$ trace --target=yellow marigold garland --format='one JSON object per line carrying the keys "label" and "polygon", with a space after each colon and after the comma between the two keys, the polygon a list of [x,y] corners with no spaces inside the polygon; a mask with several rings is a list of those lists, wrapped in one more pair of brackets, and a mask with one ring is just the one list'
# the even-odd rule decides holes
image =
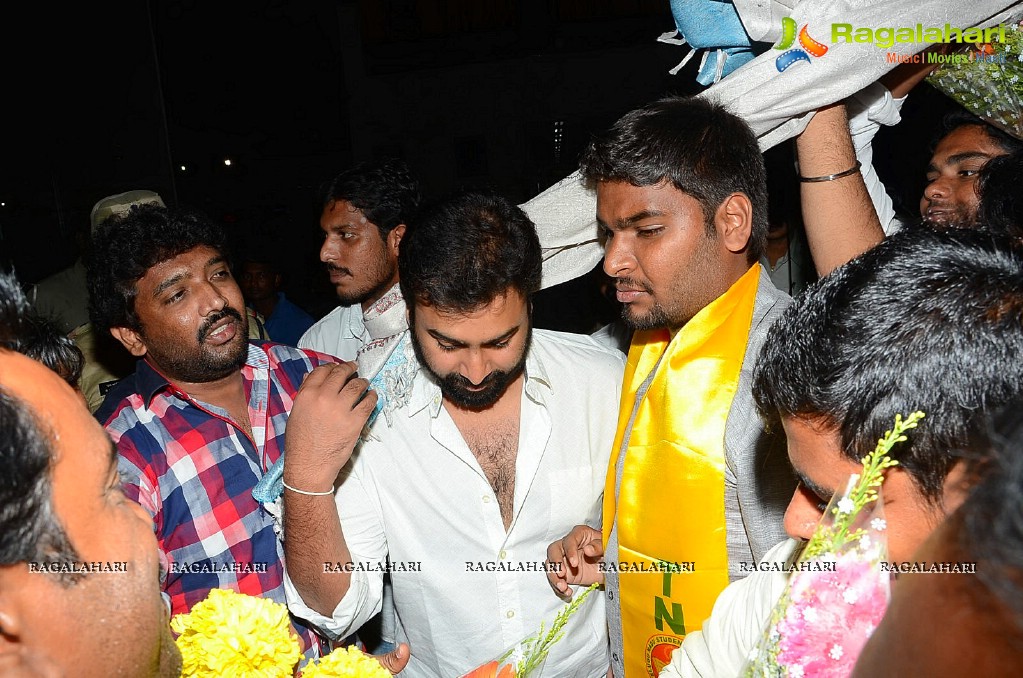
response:
{"label": "yellow marigold garland", "polygon": [[195,605],[189,613],[175,615],[170,625],[179,636],[176,641],[183,658],[183,678],[241,677],[246,676],[263,678],[290,677],[302,655],[298,641],[291,631],[286,607],[271,600],[237,593],[229,590],[213,589],[205,600]]}
{"label": "yellow marigold garland", "polygon": [[[176,642],[182,654],[183,666],[182,678],[291,678],[302,655],[299,642],[291,629],[286,606],[271,600],[247,595],[224,589],[212,589],[205,600],[193,607],[189,613],[174,615],[170,626],[179,635]],[[391,674],[374,658],[353,647],[337,649],[314,664],[310,663],[301,673],[301,678],[391,678]]]}
{"label": "yellow marigold garland", "polygon": [[365,654],[355,647],[342,647],[335,650],[315,663],[307,666],[301,674],[301,678],[391,678],[391,673],[381,665],[379,661],[372,657]]}

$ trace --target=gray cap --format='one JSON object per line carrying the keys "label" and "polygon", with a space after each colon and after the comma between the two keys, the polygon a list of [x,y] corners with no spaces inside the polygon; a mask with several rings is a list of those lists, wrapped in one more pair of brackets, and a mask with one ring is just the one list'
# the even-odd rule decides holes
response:
{"label": "gray cap", "polygon": [[152,203],[163,207],[167,206],[158,193],[148,190],[131,190],[125,192],[105,197],[96,203],[93,207],[90,214],[91,229],[94,233],[98,226],[112,216],[120,216],[126,213],[132,206]]}

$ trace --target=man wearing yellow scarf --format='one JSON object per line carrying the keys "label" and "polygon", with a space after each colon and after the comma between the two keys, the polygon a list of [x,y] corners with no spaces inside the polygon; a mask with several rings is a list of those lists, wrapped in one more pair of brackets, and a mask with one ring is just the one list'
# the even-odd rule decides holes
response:
{"label": "man wearing yellow scarf", "polygon": [[634,329],[624,380],[618,427],[604,494],[603,533],[583,525],[549,548],[549,558],[564,567],[548,576],[557,592],[571,596],[569,584],[605,580],[613,672],[617,678],[656,677],[686,633],[700,628],[719,593],[731,581],[742,577],[783,534],[782,517],[795,485],[780,432],[765,433],[752,401],[751,372],[768,328],[789,302],[758,263],[768,230],[765,170],[756,139],[745,123],[719,106],[697,98],[669,97],[627,114],[589,147],[582,159],[582,175],[597,186],[597,220],[605,242],[604,270],[614,278],[625,321]]}

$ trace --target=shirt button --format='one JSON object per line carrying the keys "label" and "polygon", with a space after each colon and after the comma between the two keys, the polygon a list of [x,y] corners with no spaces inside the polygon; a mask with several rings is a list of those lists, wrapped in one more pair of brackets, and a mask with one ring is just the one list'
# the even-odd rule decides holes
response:
{"label": "shirt button", "polygon": [[490,497],[491,496],[485,495],[482,497],[482,501],[485,503],[490,503],[491,500]]}
{"label": "shirt button", "polygon": [[502,549],[499,553],[499,558],[502,560],[506,559],[507,555],[507,551]]}
{"label": "shirt button", "polygon": [[515,614],[514,610],[508,610],[506,613],[506,617],[510,619],[514,617],[516,615]]}

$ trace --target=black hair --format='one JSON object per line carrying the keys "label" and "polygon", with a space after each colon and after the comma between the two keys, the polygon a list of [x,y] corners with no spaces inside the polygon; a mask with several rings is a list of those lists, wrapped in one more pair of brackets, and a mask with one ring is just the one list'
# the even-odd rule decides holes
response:
{"label": "black hair", "polygon": [[31,309],[17,280],[13,275],[0,273],[0,346],[23,354],[41,363],[55,372],[71,386],[76,389],[84,366],[84,355],[71,338],[61,332],[54,322],[41,316]]}
{"label": "black hair", "polygon": [[97,332],[104,333],[112,327],[125,327],[135,330],[141,329],[135,309],[136,285],[151,267],[203,245],[228,256],[224,231],[203,215],[189,210],[174,210],[154,204],[135,205],[123,216],[106,220],[94,235],[93,253],[88,266],[89,308],[91,321]]}
{"label": "black hair", "polygon": [[956,108],[945,114],[939,124],[938,133],[932,140],[930,148],[932,153],[944,138],[961,127],[973,125],[981,128],[989,138],[1007,153],[1013,153],[1023,150],[1023,141],[988,123],[979,117],[961,108]]}
{"label": "black hair", "polygon": [[[12,565],[24,562],[73,562],[79,560],[78,555],[53,510],[51,472],[54,455],[52,435],[46,434],[29,407],[3,387],[3,373],[0,369],[0,467],[3,471],[0,475],[0,566]],[[0,273],[0,350],[18,350],[32,339],[26,334],[34,331],[25,320],[28,304],[18,283],[12,275]],[[61,575],[59,581],[65,584],[73,583],[80,577],[73,575]]]}
{"label": "black hair", "polygon": [[528,298],[541,287],[541,249],[534,225],[522,210],[503,197],[479,193],[464,193],[444,201],[424,212],[404,236],[399,252],[398,263],[400,288],[410,310],[417,303],[455,312],[470,312],[487,304],[512,288]]}
{"label": "black hair", "polygon": [[264,265],[272,274],[283,275],[283,266],[280,254],[272,247],[263,241],[246,242],[237,250],[233,259],[237,271],[236,276],[240,275],[246,264]]}
{"label": "black hair", "polygon": [[981,231],[936,232],[922,227],[899,232],[812,285],[785,312],[769,332],[755,369],[754,395],[761,413],[771,421],[783,416],[808,421],[839,433],[844,454],[857,462],[892,425],[895,414],[923,410],[927,415],[908,440],[895,448],[893,455],[929,500],[940,503],[945,479],[957,461],[957,450],[983,449],[987,436],[981,414],[1023,395],[1023,255],[1013,239]]}
{"label": "black hair", "polygon": [[993,443],[981,459],[975,460],[979,479],[967,499],[957,512],[962,528],[958,531],[961,550],[977,563],[976,572],[980,581],[995,600],[1000,601],[1013,616],[1018,630],[1023,631],[1023,510],[1023,399],[1017,399],[993,417]]}
{"label": "black hair", "polygon": [[669,182],[678,190],[696,199],[701,205],[708,233],[715,235],[713,220],[718,208],[730,194],[738,192],[746,195],[752,203],[753,214],[748,256],[750,262],[758,260],[764,248],[768,224],[768,204],[764,161],[755,135],[744,121],[720,105],[699,97],[669,96],[630,112],[617,121],[607,133],[594,139],[582,155],[580,167],[583,176],[591,182],[627,182],[636,186],[651,186]]}
{"label": "black hair", "polygon": [[24,342],[18,351],[50,368],[72,387],[77,388],[84,366],[84,357],[82,351],[69,336],[62,334],[53,322],[36,314],[31,314],[26,319],[28,332]]}
{"label": "black hair", "polygon": [[977,217],[977,222],[980,227],[1008,234],[1017,238],[1023,238],[1023,197],[1020,193],[1020,188],[1023,184],[1023,150],[994,158],[984,165],[980,172],[977,188],[980,198]]}
{"label": "black hair", "polygon": [[[52,438],[44,433],[27,405],[11,395],[0,384],[0,462],[5,470],[0,476],[0,565],[11,565],[24,562],[35,563],[66,563],[79,561],[79,556],[55,513],[52,503],[52,465],[53,459]],[[57,580],[67,585],[81,577],[66,573]]]}
{"label": "black hair", "polygon": [[418,182],[414,179],[405,163],[395,158],[359,163],[334,177],[322,190],[322,208],[326,208],[335,201],[346,200],[362,212],[369,221],[377,226],[383,241],[392,229],[401,224],[408,224],[419,205],[420,193]]}

